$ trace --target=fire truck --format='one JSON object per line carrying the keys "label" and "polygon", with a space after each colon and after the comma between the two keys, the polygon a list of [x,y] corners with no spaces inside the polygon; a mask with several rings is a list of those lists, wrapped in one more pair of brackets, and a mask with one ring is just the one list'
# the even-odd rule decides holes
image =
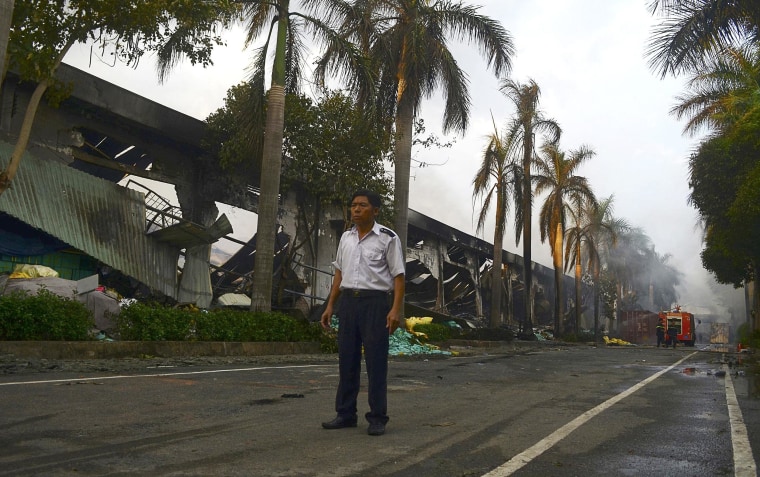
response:
{"label": "fire truck", "polygon": [[696,340],[694,315],[690,313],[682,311],[678,305],[673,311],[661,311],[659,314],[660,321],[664,324],[667,337],[667,329],[674,328],[677,330],[676,337],[679,342],[689,346],[694,346]]}

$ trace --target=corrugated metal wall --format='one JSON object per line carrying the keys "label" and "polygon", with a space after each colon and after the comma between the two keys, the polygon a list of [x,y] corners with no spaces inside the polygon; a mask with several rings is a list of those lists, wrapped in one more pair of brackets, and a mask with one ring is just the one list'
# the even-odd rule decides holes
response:
{"label": "corrugated metal wall", "polygon": [[[178,250],[170,245],[156,241],[145,234],[145,207],[143,194],[51,161],[44,161],[26,153],[17,174],[9,189],[0,196],[0,210],[71,245],[122,272],[171,297],[176,297]],[[5,169],[12,151],[12,146],[0,141],[0,165]]]}

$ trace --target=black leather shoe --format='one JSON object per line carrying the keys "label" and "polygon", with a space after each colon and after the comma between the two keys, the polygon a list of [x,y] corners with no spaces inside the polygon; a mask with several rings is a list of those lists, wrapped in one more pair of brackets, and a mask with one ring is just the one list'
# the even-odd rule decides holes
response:
{"label": "black leather shoe", "polygon": [[353,427],[357,427],[357,418],[355,417],[351,418],[338,416],[332,420],[327,422],[322,422],[322,427],[326,429],[337,429]]}
{"label": "black leather shoe", "polygon": [[385,424],[381,423],[370,423],[367,431],[369,435],[374,436],[379,436],[384,434],[385,432]]}

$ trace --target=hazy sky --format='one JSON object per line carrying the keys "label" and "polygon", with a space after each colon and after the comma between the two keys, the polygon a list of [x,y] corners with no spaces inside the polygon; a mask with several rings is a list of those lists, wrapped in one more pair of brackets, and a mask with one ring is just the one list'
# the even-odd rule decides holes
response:
{"label": "hazy sky", "polygon": [[[599,198],[614,194],[614,214],[643,229],[652,240],[658,254],[671,254],[670,263],[686,274],[679,290],[681,304],[688,309],[716,306],[713,280],[700,264],[701,236],[696,211],[688,205],[688,157],[698,139],[681,136],[683,124],[668,113],[683,90],[684,78],[660,78],[647,67],[644,53],[652,25],[658,20],[647,11],[648,0],[472,0],[481,13],[499,20],[510,33],[516,48],[511,78],[522,83],[534,79],[542,91],[540,106],[545,115],[558,121],[563,130],[560,146],[565,152],[587,144],[597,155],[585,164],[579,174],[585,175]],[[471,183],[486,143],[485,137],[493,131],[492,114],[498,126],[503,128],[513,111],[509,100],[498,91],[498,82],[475,47],[453,43],[454,56],[469,76],[472,105],[469,129],[451,149],[415,152],[415,158],[426,163],[444,165],[413,169],[409,207],[466,232],[475,235]],[[228,46],[214,53],[214,66],[208,69],[182,64],[163,85],[158,85],[153,61],[145,58],[136,71],[120,65],[112,67],[89,55],[88,47],[73,51],[65,61],[139,94],[200,119],[222,106],[227,89],[245,79],[252,52],[243,50],[243,33],[239,29],[226,35]],[[442,95],[424,103],[421,114],[430,132],[440,133]],[[248,239],[254,230],[249,213],[237,212],[230,216],[239,238]],[[532,259],[551,267],[549,245],[540,243],[536,228]],[[522,248],[513,244],[513,224],[510,218],[505,249],[521,255]],[[492,242],[493,224],[486,226],[482,239]]]}

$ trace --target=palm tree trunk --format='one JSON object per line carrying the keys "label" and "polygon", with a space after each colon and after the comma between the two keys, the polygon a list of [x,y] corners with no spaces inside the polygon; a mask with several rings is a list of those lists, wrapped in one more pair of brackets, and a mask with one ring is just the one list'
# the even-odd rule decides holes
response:
{"label": "palm tree trunk", "polygon": [[507,271],[505,275],[506,282],[507,312],[507,323],[511,326],[514,322],[514,309],[513,298],[512,275],[512,271],[508,266]]}
{"label": "palm tree trunk", "polygon": [[599,308],[600,292],[599,293],[600,284],[599,284],[601,273],[600,267],[598,263],[594,263],[593,278],[594,286],[593,284],[594,306],[594,339],[597,344],[600,340],[599,331],[599,316],[600,312]]}
{"label": "palm tree trunk", "polygon": [[491,289],[492,295],[491,305],[490,324],[490,328],[497,328],[501,325],[502,305],[502,265],[503,239],[505,227],[502,218],[504,217],[505,203],[506,199],[501,191],[500,187],[496,199],[496,221],[494,233],[494,245],[492,275],[492,285]]}
{"label": "palm tree trunk", "polygon": [[280,178],[284,116],[284,106],[285,100],[284,87],[280,85],[272,85],[268,94],[265,138],[264,138],[260,196],[258,212],[257,239],[251,307],[251,311],[271,311],[275,239],[277,229],[278,199]]}
{"label": "palm tree trunk", "polygon": [[555,230],[553,257],[555,273],[555,305],[554,332],[555,336],[559,336],[562,332],[561,327],[563,320],[563,303],[564,299],[563,294],[563,253],[562,249],[563,243],[562,227],[561,223],[557,223]]}
{"label": "palm tree trunk", "polygon": [[491,307],[489,325],[490,328],[498,328],[501,323],[501,313],[502,283],[501,279],[502,267],[502,238],[498,231],[499,227],[497,225],[497,231],[495,232],[492,270],[491,291]]}
{"label": "palm tree trunk", "polygon": [[268,95],[260,190],[257,230],[257,244],[251,300],[251,311],[270,311],[273,289],[273,275],[275,240],[277,231],[278,199],[280,183],[285,104],[285,50],[287,34],[287,14],[290,0],[279,0],[280,9],[276,50],[272,73],[272,82]]}
{"label": "palm tree trunk", "polygon": [[406,252],[408,220],[409,190],[414,111],[413,103],[402,96],[398,106],[396,121],[395,166],[394,170],[395,174],[394,194],[395,202],[394,210],[395,216],[395,230],[400,239],[404,256]]}
{"label": "palm tree trunk", "polygon": [[577,241],[576,245],[575,262],[575,317],[574,332],[579,334],[581,327],[581,290],[582,278],[581,255],[580,241]]}
{"label": "palm tree trunk", "polygon": [[522,331],[523,334],[533,336],[532,311],[533,310],[532,273],[531,239],[532,233],[532,195],[531,172],[531,160],[533,152],[533,142],[532,131],[526,128],[523,162],[523,202],[522,206],[523,212],[523,253],[525,297],[524,310],[525,315],[524,317]]}

